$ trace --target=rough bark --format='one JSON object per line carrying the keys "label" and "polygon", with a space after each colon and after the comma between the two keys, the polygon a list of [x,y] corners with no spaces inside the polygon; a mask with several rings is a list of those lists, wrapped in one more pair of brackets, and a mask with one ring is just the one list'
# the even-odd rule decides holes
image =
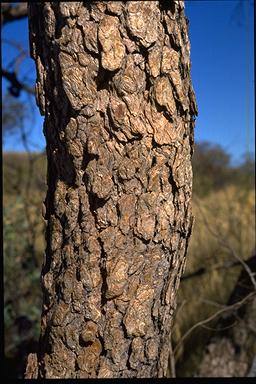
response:
{"label": "rough bark", "polygon": [[[36,61],[37,73],[36,93],[41,113],[45,115],[44,131],[47,143],[48,171],[48,193],[45,201],[44,216],[47,223],[46,239],[47,245],[42,272],[42,283],[44,295],[39,356],[36,365],[39,378],[164,377],[167,371],[170,331],[180,277],[184,268],[186,251],[193,221],[190,204],[192,184],[191,158],[193,149],[193,132],[196,107],[190,76],[190,49],[183,1],[146,1],[140,2],[102,1],[94,2],[29,3],[31,54]],[[35,369],[29,369],[28,377],[36,376]]]}
{"label": "rough bark", "polygon": [[[217,333],[211,337],[208,343],[206,352],[199,367],[199,377],[243,377],[247,376],[255,377],[255,369],[254,364],[256,353],[256,330],[255,326],[256,312],[256,294],[255,289],[249,276],[247,271],[243,269],[240,275],[228,302],[230,306],[248,297],[247,301],[237,309],[228,314],[223,315],[219,320],[216,329]],[[256,270],[256,255],[254,255],[246,263],[255,275]]]}

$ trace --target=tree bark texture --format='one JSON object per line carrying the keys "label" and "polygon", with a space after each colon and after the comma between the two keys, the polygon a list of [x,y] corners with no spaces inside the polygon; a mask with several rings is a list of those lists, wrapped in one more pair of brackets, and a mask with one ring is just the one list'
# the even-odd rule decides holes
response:
{"label": "tree bark texture", "polygon": [[164,377],[167,370],[171,324],[180,277],[184,268],[186,251],[193,221],[190,204],[192,185],[191,159],[193,148],[194,116],[197,112],[190,76],[190,49],[183,1],[101,1],[87,2],[61,2],[29,3],[29,12],[31,55],[36,62],[37,71],[36,94],[41,113],[45,116],[44,128],[47,144],[48,170],[48,189],[44,209],[44,216],[47,223],[46,237],[47,245],[42,272],[42,283],[44,295],[41,326],[40,349],[37,364],[32,356],[27,377],[51,378]]}

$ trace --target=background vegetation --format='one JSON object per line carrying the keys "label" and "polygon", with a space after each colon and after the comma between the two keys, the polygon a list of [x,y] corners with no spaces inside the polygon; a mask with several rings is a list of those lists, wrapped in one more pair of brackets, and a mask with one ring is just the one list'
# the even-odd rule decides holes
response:
{"label": "background vegetation", "polygon": [[[175,354],[177,376],[191,376],[195,374],[205,349],[207,339],[214,331],[214,321],[204,328],[199,327],[183,340],[185,333],[194,325],[215,313],[217,309],[227,301],[242,267],[237,258],[248,259],[255,250],[255,216],[254,163],[252,158],[248,157],[238,167],[231,166],[229,155],[219,146],[215,146],[208,143],[201,143],[196,146],[194,158],[194,189],[193,204],[195,223],[189,247],[186,271],[180,286],[172,343]],[[22,377],[26,353],[36,350],[40,326],[41,303],[40,272],[44,251],[44,222],[41,215],[41,207],[46,191],[46,161],[44,153],[3,153],[4,248],[5,352],[7,359],[6,370],[10,365],[13,377]]]}

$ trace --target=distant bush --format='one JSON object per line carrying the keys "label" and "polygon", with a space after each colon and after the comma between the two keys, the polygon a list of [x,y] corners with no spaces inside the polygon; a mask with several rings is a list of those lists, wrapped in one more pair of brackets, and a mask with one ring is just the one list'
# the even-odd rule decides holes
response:
{"label": "distant bush", "polygon": [[4,208],[3,212],[4,264],[4,307],[6,368],[11,376],[21,378],[24,368],[26,352],[35,347],[39,337],[41,309],[41,295],[40,274],[44,248],[44,225],[41,215],[41,208],[46,189],[45,178],[45,160],[40,153],[31,155],[15,153],[3,155],[4,164],[3,171],[3,202]]}
{"label": "distant bush", "polygon": [[207,142],[201,142],[196,144],[194,154],[192,160],[194,178],[193,181],[193,193],[198,196],[204,196],[213,191],[219,190],[230,185],[235,185],[242,188],[254,188],[255,182],[255,161],[252,155],[247,155],[241,163],[240,165],[234,166],[231,165],[231,159],[229,154],[219,145],[212,144]]}
{"label": "distant bush", "polygon": [[[17,196],[16,198],[11,198],[5,201],[3,226],[4,248],[4,309],[5,331],[5,353],[8,360],[17,356],[17,366],[12,368],[12,375],[20,374],[19,370],[23,362],[21,361],[24,356],[20,356],[20,348],[24,348],[27,344],[33,341],[38,340],[41,309],[40,267],[42,256],[31,244],[29,224],[24,214],[24,203],[21,197]],[[37,236],[42,236],[37,227]]]}

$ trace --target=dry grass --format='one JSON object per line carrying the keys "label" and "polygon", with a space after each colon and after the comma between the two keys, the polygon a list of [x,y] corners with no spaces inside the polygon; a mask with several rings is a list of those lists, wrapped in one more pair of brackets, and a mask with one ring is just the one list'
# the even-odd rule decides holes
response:
{"label": "dry grass", "polygon": [[[211,194],[200,200],[194,197],[194,206],[195,224],[188,252],[186,275],[204,266],[208,271],[202,275],[182,281],[178,294],[178,308],[175,321],[173,336],[173,342],[175,346],[188,329],[198,322],[208,317],[217,311],[221,305],[226,303],[242,267],[217,268],[235,260],[235,254],[244,260],[250,257],[255,249],[255,191],[238,189],[237,187],[230,186],[223,190]],[[178,361],[177,367],[179,376],[192,376],[200,360],[203,349],[210,334],[209,330],[200,328],[192,333],[179,350],[176,357]],[[210,328],[215,326],[211,323]]]}
{"label": "dry grass", "polygon": [[[241,268],[235,267],[216,269],[217,266],[221,266],[227,262],[234,260],[234,253],[243,259],[249,258],[255,248],[255,191],[235,186],[230,186],[218,192],[213,192],[200,200],[196,195],[193,199],[193,210],[195,218],[195,223],[189,247],[185,275],[205,266],[209,271],[201,276],[182,281],[178,295],[178,308],[174,325],[173,336],[173,343],[175,347],[187,330],[195,324],[211,315],[219,309],[221,305],[226,303],[235,283]],[[15,293],[20,293],[19,299],[15,301],[16,308],[13,303],[6,307],[5,323],[8,324],[6,332],[11,354],[18,342],[13,323],[16,317],[22,315],[28,315],[36,324],[38,333],[40,321],[40,301],[36,298],[40,289],[39,276],[45,246],[44,237],[44,224],[41,214],[41,207],[45,194],[45,160],[39,156],[35,163],[36,170],[32,173],[38,177],[32,181],[30,188],[26,189],[28,179],[33,177],[29,173],[28,159],[24,156],[4,157],[4,193],[3,197],[4,215],[5,284],[5,299],[12,298]],[[183,348],[179,349],[177,355],[177,376],[193,376],[200,361],[210,330],[203,328],[198,328],[186,339]],[[28,246],[33,241],[35,263],[36,267],[22,267],[22,263],[27,259],[31,260],[31,251]],[[37,268],[34,278],[32,272]],[[24,301],[22,294],[27,295]],[[214,328],[214,322],[209,325]],[[12,167],[15,161],[17,166]]]}

